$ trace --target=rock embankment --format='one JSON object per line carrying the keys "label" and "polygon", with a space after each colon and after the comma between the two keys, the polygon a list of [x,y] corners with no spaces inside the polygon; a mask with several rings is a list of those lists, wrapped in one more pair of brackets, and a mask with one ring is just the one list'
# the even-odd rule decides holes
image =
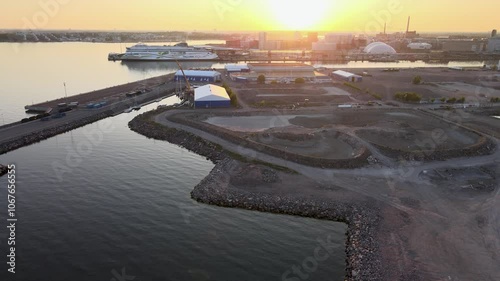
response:
{"label": "rock embankment", "polygon": [[348,223],[346,250],[346,280],[382,280],[381,268],[379,256],[379,245],[375,238],[380,219],[378,210],[374,203],[368,202],[361,203],[337,202],[301,197],[300,195],[288,196],[250,192],[240,189],[232,188],[227,184],[222,184],[221,179],[227,178],[227,171],[235,165],[234,160],[228,158],[220,161],[212,171],[191,193],[193,199],[203,203],[232,208],[239,208],[258,211],[315,218]]}
{"label": "rock embankment", "polygon": [[1,177],[6,174],[7,174],[8,170],[8,167],[0,164],[0,177]]}
{"label": "rock embankment", "polygon": [[47,129],[21,136],[10,140],[0,144],[0,155],[20,148],[26,146],[45,140],[60,134],[65,133],[78,128],[98,121],[105,118],[112,116],[113,111],[105,111],[107,112],[100,113],[84,118],[64,124]]}
{"label": "rock embankment", "polygon": [[214,162],[221,160],[227,157],[225,151],[218,145],[191,134],[187,132],[163,126],[150,119],[160,113],[162,111],[156,110],[154,111],[147,112],[138,116],[129,122],[129,128],[134,131],[151,139],[162,140],[181,146],[199,155],[201,155]]}

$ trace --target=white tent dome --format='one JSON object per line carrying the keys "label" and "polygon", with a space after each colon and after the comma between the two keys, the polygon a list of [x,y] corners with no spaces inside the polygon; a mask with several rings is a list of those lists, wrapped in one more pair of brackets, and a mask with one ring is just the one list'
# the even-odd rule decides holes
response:
{"label": "white tent dome", "polygon": [[230,97],[228,95],[226,90],[222,87],[215,85],[213,85],[209,84],[199,88],[195,89],[195,100],[196,102],[201,101],[230,101]]}
{"label": "white tent dome", "polygon": [[393,48],[385,43],[381,42],[374,42],[365,47],[364,52],[370,54],[395,54],[397,53],[394,48]]}

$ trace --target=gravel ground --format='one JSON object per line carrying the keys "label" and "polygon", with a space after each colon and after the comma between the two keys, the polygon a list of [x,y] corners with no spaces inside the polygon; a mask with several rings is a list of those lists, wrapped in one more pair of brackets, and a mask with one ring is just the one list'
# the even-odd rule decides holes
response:
{"label": "gravel ground", "polygon": [[[244,167],[249,164],[232,159],[218,146],[185,132],[160,126],[149,119],[160,112],[150,112],[137,117],[129,123],[131,129],[150,138],[168,141],[186,148],[215,162],[216,166],[212,171],[192,192],[193,199],[207,204],[211,204],[223,207],[240,208],[280,214],[287,214],[348,223],[346,250],[347,255],[346,280],[383,280],[379,256],[379,248],[378,243],[375,239],[378,226],[380,220],[378,208],[374,202],[367,200],[350,200],[340,201],[325,200],[320,197],[311,197],[304,194],[296,196],[258,192],[247,191],[230,184],[241,182],[237,174],[233,173],[237,167]],[[253,185],[259,185],[276,184],[285,172],[281,172],[265,166],[259,165],[261,176]],[[303,176],[295,175],[295,182],[300,181]]]}

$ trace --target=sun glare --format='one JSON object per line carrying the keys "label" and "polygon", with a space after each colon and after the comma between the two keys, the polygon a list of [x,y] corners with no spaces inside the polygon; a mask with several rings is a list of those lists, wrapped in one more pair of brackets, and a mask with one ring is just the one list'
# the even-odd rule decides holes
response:
{"label": "sun glare", "polygon": [[328,11],[331,11],[333,5],[331,0],[318,0],[298,1],[276,0],[268,0],[269,3],[276,18],[278,24],[281,25],[280,28],[296,30],[318,29],[325,20],[328,15]]}

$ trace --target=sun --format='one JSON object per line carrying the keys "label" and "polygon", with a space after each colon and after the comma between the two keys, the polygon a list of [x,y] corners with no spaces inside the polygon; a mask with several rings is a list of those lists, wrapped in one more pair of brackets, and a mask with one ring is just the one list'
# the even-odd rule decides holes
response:
{"label": "sun", "polygon": [[333,6],[332,0],[309,0],[305,1],[289,0],[268,0],[274,15],[281,28],[292,30],[298,30],[319,29],[321,25],[326,19]]}

